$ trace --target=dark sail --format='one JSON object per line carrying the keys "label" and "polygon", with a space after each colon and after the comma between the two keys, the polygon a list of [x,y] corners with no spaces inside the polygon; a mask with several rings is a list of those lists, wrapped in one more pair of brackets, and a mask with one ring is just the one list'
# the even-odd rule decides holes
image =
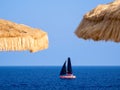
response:
{"label": "dark sail", "polygon": [[60,73],[60,75],[65,75],[66,73],[66,60],[65,63],[64,63]]}
{"label": "dark sail", "polygon": [[68,58],[67,72],[68,74],[72,74],[72,70],[70,58]]}

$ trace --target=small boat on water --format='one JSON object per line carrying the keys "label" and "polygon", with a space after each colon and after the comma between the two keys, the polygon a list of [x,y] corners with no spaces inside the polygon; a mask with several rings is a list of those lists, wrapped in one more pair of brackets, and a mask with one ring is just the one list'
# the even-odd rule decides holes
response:
{"label": "small boat on water", "polygon": [[60,78],[63,79],[75,79],[77,77],[73,75],[72,71],[72,67],[70,57],[68,57],[68,60],[64,62],[64,63],[61,70],[60,74]]}

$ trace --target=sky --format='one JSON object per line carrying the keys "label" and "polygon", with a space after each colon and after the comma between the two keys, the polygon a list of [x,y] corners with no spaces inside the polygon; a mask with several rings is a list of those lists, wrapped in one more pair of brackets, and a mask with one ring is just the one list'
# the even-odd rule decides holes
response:
{"label": "sky", "polygon": [[27,25],[32,27],[41,29],[48,33],[49,41],[49,48],[35,53],[31,53],[28,51],[20,51],[22,52],[17,51],[5,52],[7,51],[2,52],[1,50],[0,55],[0,66],[61,66],[68,57],[72,57],[71,58],[72,65],[77,66],[119,66],[120,64],[120,43],[111,42],[111,41],[106,42],[104,41],[100,41],[96,42],[92,40],[86,40],[80,39],[75,35],[75,31],[82,19],[84,14],[96,7],[97,5],[101,4],[105,4],[110,2],[114,0],[0,0],[0,18],[3,19],[12,21],[18,23]]}

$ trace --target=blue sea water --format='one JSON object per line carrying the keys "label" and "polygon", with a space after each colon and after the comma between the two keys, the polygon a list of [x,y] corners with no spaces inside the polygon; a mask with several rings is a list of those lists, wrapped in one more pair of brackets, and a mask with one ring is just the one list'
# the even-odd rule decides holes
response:
{"label": "blue sea water", "polygon": [[66,79],[60,79],[59,77],[59,73],[61,69],[61,67],[51,67],[45,66],[47,67],[0,67],[0,90],[120,90],[120,67],[79,67],[73,67],[73,71],[77,78],[75,79],[68,80]]}

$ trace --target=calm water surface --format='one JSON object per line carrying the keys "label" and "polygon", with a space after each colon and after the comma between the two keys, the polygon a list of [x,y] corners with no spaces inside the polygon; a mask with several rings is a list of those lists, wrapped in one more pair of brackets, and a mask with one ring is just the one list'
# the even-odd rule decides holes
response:
{"label": "calm water surface", "polygon": [[0,90],[120,90],[120,67],[73,67],[73,71],[77,78],[76,79],[68,80],[59,79],[59,73],[61,69],[61,67],[51,67],[45,66],[47,67],[0,67]]}

